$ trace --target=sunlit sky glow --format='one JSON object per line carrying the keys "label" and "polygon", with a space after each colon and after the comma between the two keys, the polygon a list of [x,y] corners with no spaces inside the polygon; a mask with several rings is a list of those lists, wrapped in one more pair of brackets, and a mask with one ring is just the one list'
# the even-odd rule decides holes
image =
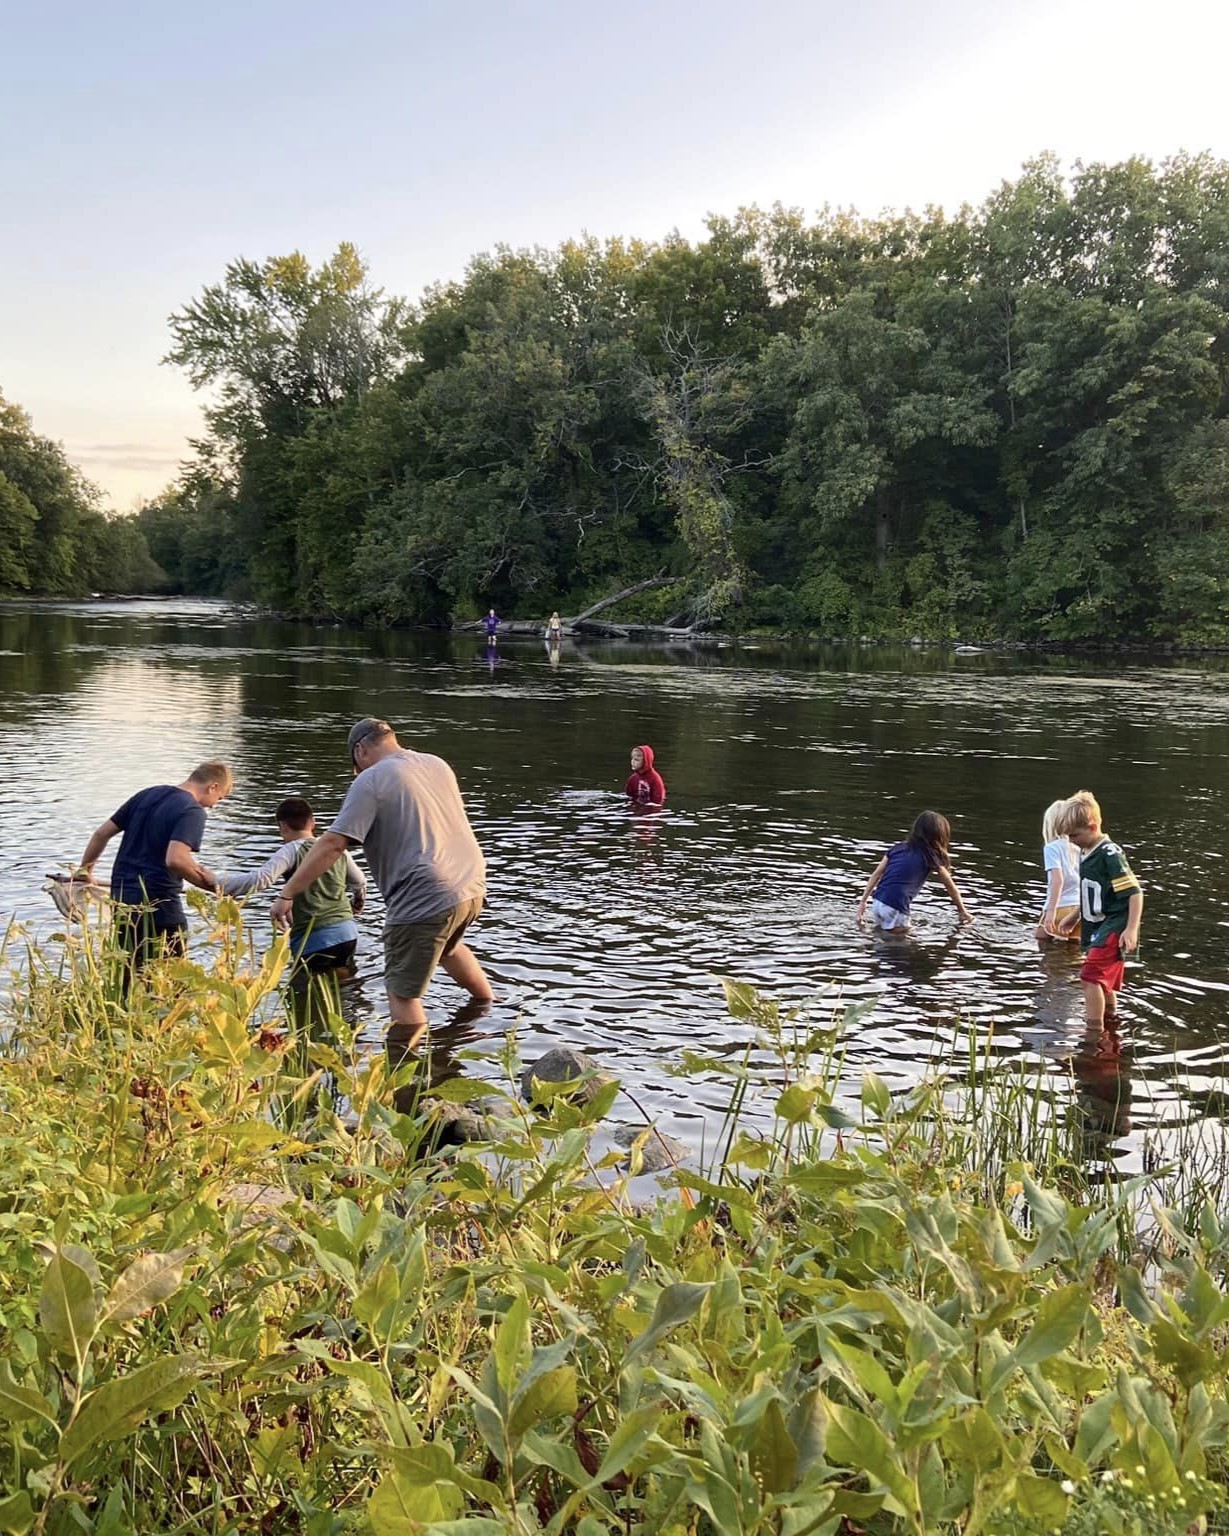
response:
{"label": "sunlit sky glow", "polygon": [[158,364],[168,345],[166,315],[220,276],[228,260],[302,250],[318,261],[345,238],[357,244],[385,289],[416,297],[429,282],[460,275],[471,255],[499,243],[552,245],[572,235],[701,235],[705,216],[751,203],[881,208],[978,202],[1031,155],[1053,149],[1068,162],[1208,149],[1229,156],[1225,71],[1229,50],[1229,4],[1222,0],[1038,0],[1012,8],[980,1],[830,0],[625,0],[620,4],[462,0],[241,0],[187,6],[180,0],[69,0],[61,5],[8,7],[3,26],[3,240],[0,244],[0,385],[125,511],[171,479],[200,425],[198,402],[180,373]]}

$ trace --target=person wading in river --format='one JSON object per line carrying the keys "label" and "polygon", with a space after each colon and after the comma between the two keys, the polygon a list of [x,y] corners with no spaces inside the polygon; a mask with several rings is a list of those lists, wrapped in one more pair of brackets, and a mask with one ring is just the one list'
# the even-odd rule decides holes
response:
{"label": "person wading in river", "polygon": [[[340,1005],[335,983],[351,976],[359,935],[355,915],[363,909],[366,892],[366,877],[348,852],[295,901],[290,928],[292,964],[289,976],[289,990],[297,1023],[311,1020],[313,1012],[308,995]],[[223,876],[221,883],[223,893],[240,899],[262,891],[294,872],[316,841],[316,823],[311,805],[303,797],[291,796],[280,803],[273,814],[282,840],[281,847],[257,869]],[[314,978],[327,978],[314,987]]]}
{"label": "person wading in river", "polygon": [[355,779],[329,831],[319,837],[271,906],[275,924],[288,927],[295,899],[339,859],[351,844],[361,844],[374,879],[385,900],[385,980],[392,1022],[388,1037],[391,1060],[418,1043],[428,1025],[422,998],[438,965],[479,1003],[494,997],[484,971],[462,936],[482,910],[486,887],[484,859],[467,817],[453,769],[439,757],[402,748],[390,724],[368,716],[354,725],[348,739]]}
{"label": "person wading in river", "polygon": [[110,891],[115,906],[117,943],[131,957],[125,975],[125,988],[134,968],[138,970],[158,955],[182,956],[186,947],[187,916],[180,896],[185,882],[211,892],[218,890],[218,878],[196,858],[204,833],[206,812],[232,792],[233,777],[227,763],[214,759],[200,764],[179,786],[157,785],[136,793],[92,833],[79,866],[89,875],[109,842],[119,833],[123,836],[111,872]]}

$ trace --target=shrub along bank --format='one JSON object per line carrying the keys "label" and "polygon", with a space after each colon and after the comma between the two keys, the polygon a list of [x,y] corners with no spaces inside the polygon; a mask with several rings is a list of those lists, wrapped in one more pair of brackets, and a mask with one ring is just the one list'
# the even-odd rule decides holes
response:
{"label": "shrub along bank", "polygon": [[[731,1011],[779,1054],[767,1073],[775,1114],[746,1112],[757,1087],[746,1064],[737,1073],[720,1155],[702,1171],[677,1169],[651,1199],[592,1144],[615,1084],[581,1108],[564,1091],[535,1113],[515,1095],[516,1040],[504,1052],[507,1092],[464,1076],[436,1086],[411,1115],[395,1112],[385,1057],[362,1053],[339,1018],[323,1042],[301,1049],[267,1026],[279,963],[255,967],[231,921],[218,926],[206,963],[174,962],[120,1007],[104,967],[87,948],[28,955],[5,996],[0,1089],[0,1532],[473,1533],[857,1533],[1188,1531],[1224,1506],[1229,1227],[1209,1204],[1189,1228],[1169,1213],[1146,1274],[1122,1261],[1121,1203],[1067,1199],[1038,1167],[969,1166],[960,1141],[938,1134],[933,1092],[895,1098],[868,1076],[859,1106],[835,1104],[836,1043],[732,985]],[[430,1153],[432,1102],[492,1098],[491,1143]]]}

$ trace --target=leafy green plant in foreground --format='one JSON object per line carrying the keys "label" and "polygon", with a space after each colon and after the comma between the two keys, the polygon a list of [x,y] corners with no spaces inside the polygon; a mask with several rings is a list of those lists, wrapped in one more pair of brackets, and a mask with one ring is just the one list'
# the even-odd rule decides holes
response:
{"label": "leafy green plant in foreground", "polygon": [[[989,1174],[944,1156],[929,1099],[894,1096],[868,1076],[859,1107],[835,1103],[835,1035],[808,1031],[799,1055],[774,1062],[776,1117],[759,1124],[733,1116],[711,1167],[677,1170],[654,1201],[633,1198],[628,1175],[592,1151],[592,1123],[605,1107],[555,1095],[539,1116],[516,1101],[514,1040],[502,1059],[505,1086],[462,1077],[424,1092],[414,1115],[394,1111],[395,1077],[334,1018],[329,1039],[294,1051],[263,1025],[276,992],[279,956],[256,969],[227,929],[206,966],[182,960],[153,975],[120,1011],[93,963],[32,958],[8,995],[0,1076],[0,1532],[473,1533],[899,1533],[1184,1530],[1220,1516],[1225,1468],[1229,1230],[1211,1208],[1190,1228],[1167,1216],[1172,1240],[1148,1275],[1119,1262],[1116,1210],[1063,1197],[1025,1166]],[[491,1142],[426,1156],[440,1099],[488,1098]],[[747,988],[727,993],[749,1033],[781,1036],[782,1016]]]}

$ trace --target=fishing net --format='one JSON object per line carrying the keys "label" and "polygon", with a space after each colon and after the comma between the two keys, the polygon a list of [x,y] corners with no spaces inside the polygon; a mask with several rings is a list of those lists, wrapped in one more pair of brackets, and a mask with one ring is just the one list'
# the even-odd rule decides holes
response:
{"label": "fishing net", "polygon": [[86,877],[71,877],[52,873],[47,876],[43,888],[50,896],[57,909],[65,920],[80,923],[85,922],[91,911],[106,907],[110,899],[106,887]]}

